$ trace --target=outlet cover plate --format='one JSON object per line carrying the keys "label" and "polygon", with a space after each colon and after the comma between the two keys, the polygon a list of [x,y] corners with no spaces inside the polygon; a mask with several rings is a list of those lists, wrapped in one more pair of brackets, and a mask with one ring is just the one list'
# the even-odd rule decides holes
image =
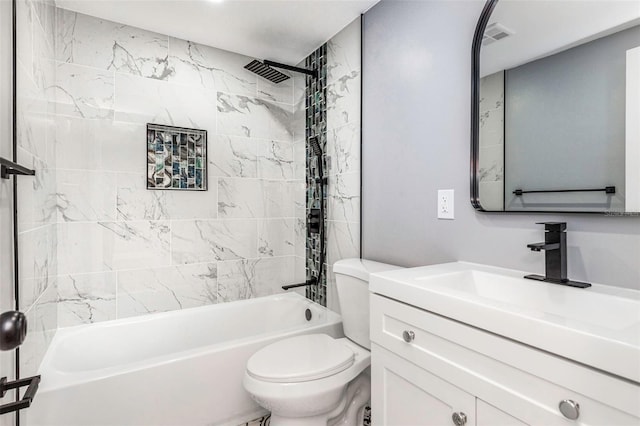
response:
{"label": "outlet cover plate", "polygon": [[448,190],[438,190],[437,215],[438,219],[454,220],[454,192],[453,188]]}

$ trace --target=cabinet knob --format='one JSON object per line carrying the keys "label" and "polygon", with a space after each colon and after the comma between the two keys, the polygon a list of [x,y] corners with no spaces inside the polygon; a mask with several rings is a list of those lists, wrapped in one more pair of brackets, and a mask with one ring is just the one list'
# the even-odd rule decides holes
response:
{"label": "cabinet knob", "polygon": [[408,343],[412,342],[415,338],[415,333],[412,331],[405,330],[404,332],[403,330],[403,337],[404,341]]}
{"label": "cabinet knob", "polygon": [[559,409],[563,416],[571,420],[575,420],[579,418],[580,412],[580,408],[579,404],[572,400],[564,399],[559,404]]}
{"label": "cabinet knob", "polygon": [[463,426],[465,425],[467,421],[467,417],[465,413],[461,412],[457,412],[452,414],[452,418],[453,422],[456,426]]}

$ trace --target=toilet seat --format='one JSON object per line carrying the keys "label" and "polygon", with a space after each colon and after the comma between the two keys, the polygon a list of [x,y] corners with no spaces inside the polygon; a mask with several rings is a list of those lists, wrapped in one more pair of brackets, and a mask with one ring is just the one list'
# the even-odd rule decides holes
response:
{"label": "toilet seat", "polygon": [[247,364],[247,374],[260,381],[274,383],[298,383],[322,379],[340,373],[353,365],[355,360],[355,353],[349,346],[344,344],[343,339],[337,340],[325,334],[310,334],[284,339],[260,349],[250,358]]}

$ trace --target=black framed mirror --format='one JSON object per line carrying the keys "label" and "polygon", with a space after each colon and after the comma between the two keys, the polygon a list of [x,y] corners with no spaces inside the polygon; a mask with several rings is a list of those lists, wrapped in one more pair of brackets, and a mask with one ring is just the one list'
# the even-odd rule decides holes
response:
{"label": "black framed mirror", "polygon": [[593,213],[614,216],[637,216],[640,211],[640,8],[637,3],[623,0],[595,0],[587,2],[566,0],[547,1],[535,0],[487,0],[477,24],[472,46],[471,171],[471,203],[478,211],[511,212]]}

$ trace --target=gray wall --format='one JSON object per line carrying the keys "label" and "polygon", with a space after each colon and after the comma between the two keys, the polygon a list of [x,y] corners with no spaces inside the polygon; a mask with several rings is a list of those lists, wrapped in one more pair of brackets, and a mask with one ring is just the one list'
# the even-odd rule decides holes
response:
{"label": "gray wall", "polygon": [[[534,209],[541,210],[596,211],[624,211],[625,177],[625,133],[626,51],[640,45],[640,25],[506,71],[505,84],[505,162],[507,166],[505,176],[505,196],[508,210],[532,209],[521,202],[535,203]],[[608,196],[601,192],[556,193],[531,195],[520,198],[511,194],[514,189],[546,189],[603,188],[611,185],[616,186],[616,195]]]}
{"label": "gray wall", "polygon": [[[470,57],[473,32],[483,5],[481,1],[383,1],[366,13],[364,22],[363,119],[363,256],[370,259],[414,266],[458,260],[477,262],[535,272],[544,272],[544,255],[526,250],[526,243],[542,241],[544,231],[535,222],[557,220],[568,221],[569,273],[571,278],[640,289],[640,217],[605,217],[574,214],[553,215],[477,213],[469,203]],[[455,189],[455,221],[436,219],[436,195],[438,189]]]}

